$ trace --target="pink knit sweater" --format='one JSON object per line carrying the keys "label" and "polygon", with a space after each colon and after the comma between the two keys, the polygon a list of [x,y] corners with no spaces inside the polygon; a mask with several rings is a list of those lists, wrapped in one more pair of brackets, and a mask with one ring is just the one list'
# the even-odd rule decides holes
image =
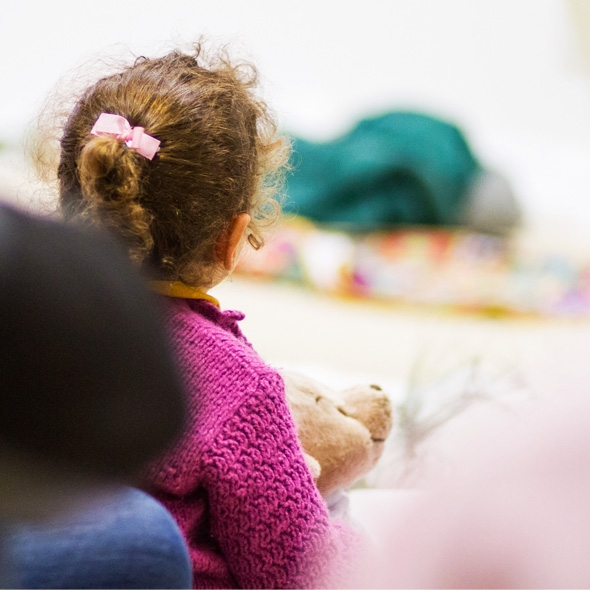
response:
{"label": "pink knit sweater", "polygon": [[319,494],[305,464],[285,397],[283,381],[279,374],[263,362],[243,336],[237,324],[244,314],[229,311],[222,312],[209,302],[201,300],[172,299],[169,303],[168,321],[173,345],[176,350],[189,394],[189,423],[183,436],[173,449],[154,465],[151,474],[151,491],[169,510],[180,525],[188,544],[194,572],[194,586],[200,588],[253,588],[322,587],[341,584],[345,564],[349,564],[356,545],[354,533],[344,525],[329,519],[325,503]]}

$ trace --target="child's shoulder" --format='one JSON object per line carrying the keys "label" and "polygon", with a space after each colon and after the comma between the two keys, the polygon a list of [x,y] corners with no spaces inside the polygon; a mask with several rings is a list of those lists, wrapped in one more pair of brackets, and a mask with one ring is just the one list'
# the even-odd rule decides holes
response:
{"label": "child's shoulder", "polygon": [[262,372],[271,370],[258,355],[241,332],[238,322],[244,318],[244,313],[233,311],[222,311],[211,303],[201,300],[185,300],[179,299],[170,302],[167,312],[168,326],[172,344],[182,363],[200,367],[202,372],[221,371],[237,374],[244,378],[249,374],[253,377]]}
{"label": "child's shoulder", "polygon": [[177,300],[168,308],[168,322],[172,341],[190,397],[195,406],[195,411],[200,417],[222,422],[231,418],[236,410],[245,403],[256,405],[264,403],[282,407],[286,403],[282,378],[276,369],[268,365],[242,336],[237,323],[244,315],[238,312],[224,312],[204,301]]}

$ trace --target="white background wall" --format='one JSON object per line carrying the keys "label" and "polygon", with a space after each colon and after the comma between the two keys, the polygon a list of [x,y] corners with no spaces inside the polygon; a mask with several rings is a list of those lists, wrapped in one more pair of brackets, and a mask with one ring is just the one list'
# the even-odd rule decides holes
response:
{"label": "white background wall", "polygon": [[270,0],[169,0],[165,2],[128,0],[103,0],[99,3],[68,0],[14,0],[4,4],[0,21],[0,49],[2,57],[1,134],[16,133],[34,114],[39,101],[62,73],[96,53],[113,53],[121,43],[138,52],[156,53],[172,41],[191,41],[202,34],[235,44],[240,53],[250,53],[262,69],[270,94],[286,125],[310,135],[325,136],[341,129],[352,119],[365,113],[401,105],[420,106],[469,122],[490,119],[499,124],[534,131],[546,129],[568,139],[590,135],[589,91],[575,44],[570,12],[564,0],[366,0],[362,2],[339,2],[335,0],[301,0],[289,3]]}
{"label": "white background wall", "polygon": [[484,161],[507,172],[523,202],[528,218],[536,222],[590,222],[590,208],[587,197],[590,184],[590,90],[569,4],[564,0],[366,0],[362,1],[308,0],[281,2],[274,0],[104,0],[95,3],[70,0],[10,0],[2,5],[0,16],[0,140],[13,143],[36,116],[44,97],[61,75],[98,53],[112,55],[125,46],[137,53],[157,54],[176,42],[188,42],[203,34],[217,42],[230,42],[238,55],[254,58],[262,71],[266,94],[285,128],[310,138],[326,139],[346,130],[361,116],[395,108],[421,108],[460,123]]}

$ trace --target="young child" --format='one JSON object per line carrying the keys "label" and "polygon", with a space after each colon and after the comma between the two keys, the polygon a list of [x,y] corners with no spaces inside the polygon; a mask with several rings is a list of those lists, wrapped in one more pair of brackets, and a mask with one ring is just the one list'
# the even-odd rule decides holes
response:
{"label": "young child", "polygon": [[239,330],[242,313],[221,310],[218,302],[206,292],[231,272],[245,240],[257,249],[263,244],[261,227],[279,211],[273,196],[289,147],[279,138],[266,105],[255,96],[256,71],[250,66],[234,66],[224,56],[208,62],[198,50],[192,55],[175,52],[159,59],[141,59],[120,73],[103,78],[85,91],[68,120],[61,141],[59,172],[61,210],[66,218],[106,226],[126,243],[131,257],[154,276],[153,287],[165,296],[168,326],[189,395],[189,424],[179,442],[150,470],[150,491],[176,518],[189,546],[196,587],[316,587],[350,582],[346,569],[357,551],[355,534],[342,523],[331,520],[305,463],[278,372],[263,362]]}

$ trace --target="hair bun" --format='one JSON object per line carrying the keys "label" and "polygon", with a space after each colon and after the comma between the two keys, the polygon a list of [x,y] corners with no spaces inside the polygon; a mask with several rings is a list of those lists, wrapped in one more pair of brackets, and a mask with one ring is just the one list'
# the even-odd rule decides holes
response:
{"label": "hair bun", "polygon": [[134,260],[139,261],[143,260],[152,248],[153,242],[149,229],[152,216],[141,206],[141,188],[143,176],[148,172],[145,165],[147,160],[134,151],[127,149],[123,141],[112,135],[91,136],[81,151],[78,166],[82,196],[89,213],[97,215],[102,224],[121,233],[131,246],[131,255]]}

